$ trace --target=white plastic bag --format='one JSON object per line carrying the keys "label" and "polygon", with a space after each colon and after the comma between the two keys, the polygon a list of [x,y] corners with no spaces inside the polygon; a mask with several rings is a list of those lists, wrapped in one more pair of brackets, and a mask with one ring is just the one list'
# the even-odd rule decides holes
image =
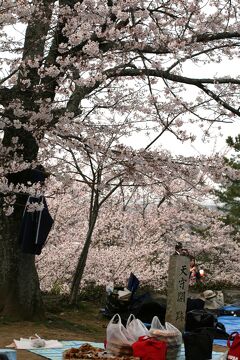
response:
{"label": "white plastic bag", "polygon": [[132,355],[132,348],[131,346],[134,341],[134,337],[132,339],[127,330],[124,326],[121,321],[120,315],[116,313],[110,321],[107,327],[107,339],[106,350],[111,353],[115,355]]}
{"label": "white plastic bag", "polygon": [[152,336],[160,340],[167,342],[168,346],[168,348],[174,348],[180,346],[182,343],[182,335],[180,331],[174,326],[166,321],[165,326],[163,326],[157,316],[153,316],[155,317],[152,320],[151,327],[149,331],[150,336]]}
{"label": "white plastic bag", "polygon": [[123,289],[125,290],[118,290],[118,299],[124,301],[129,301],[132,295],[132,292],[130,291],[126,288]]}
{"label": "white plastic bag", "polygon": [[45,340],[41,338],[36,334],[33,336],[27,339],[28,338],[20,338],[20,340],[13,340],[13,347],[17,348],[18,349],[25,349],[44,348],[62,348],[63,346],[64,345],[57,340]]}
{"label": "white plastic bag", "polygon": [[126,328],[128,332],[128,334],[132,337],[130,338],[134,338],[134,341],[137,341],[140,336],[144,336],[149,335],[149,332],[147,328],[143,323],[142,321],[136,318],[135,317],[132,313],[127,320]]}
{"label": "white plastic bag", "polygon": [[161,323],[158,317],[156,316],[154,316],[152,320],[150,330],[155,329],[165,330],[165,328]]}
{"label": "white plastic bag", "polygon": [[106,285],[106,291],[109,296],[113,291],[114,289],[114,284],[112,281],[110,282]]}

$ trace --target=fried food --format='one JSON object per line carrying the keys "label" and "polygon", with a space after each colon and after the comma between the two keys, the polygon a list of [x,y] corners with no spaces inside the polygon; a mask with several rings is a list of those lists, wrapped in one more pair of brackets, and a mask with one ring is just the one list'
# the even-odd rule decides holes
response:
{"label": "fried food", "polygon": [[91,345],[86,343],[87,344],[84,344],[78,348],[71,348],[65,351],[63,355],[63,360],[71,359],[88,360],[118,360],[138,360],[140,359],[132,356],[116,356],[109,354],[106,353],[103,349],[99,348],[97,348]]}

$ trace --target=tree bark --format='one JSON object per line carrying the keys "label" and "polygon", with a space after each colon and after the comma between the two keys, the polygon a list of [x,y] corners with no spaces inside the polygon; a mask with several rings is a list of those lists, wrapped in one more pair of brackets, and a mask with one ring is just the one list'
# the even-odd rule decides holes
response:
{"label": "tree bark", "polygon": [[[15,128],[14,122],[17,118],[9,104],[14,100],[20,101],[22,106],[26,111],[26,116],[17,119],[23,124],[28,124],[28,111],[39,112],[39,100],[49,97],[53,99],[55,95],[55,90],[56,82],[47,81],[51,86],[51,96],[49,96],[48,87],[42,91],[36,91],[36,87],[45,79],[41,79],[37,68],[32,68],[28,66],[26,61],[30,59],[43,58],[46,47],[46,40],[51,24],[52,15],[54,0],[44,0],[42,1],[34,0],[32,4],[33,6],[33,11],[26,28],[24,47],[22,56],[23,68],[28,71],[22,71],[21,65],[18,73],[18,78],[17,83],[12,89],[4,88],[0,95],[0,101],[5,109],[3,116],[9,120],[11,125],[4,129],[4,136],[2,140],[2,145],[11,148],[12,144],[12,137],[18,137],[18,144],[22,147],[15,151],[13,150],[8,153],[8,161],[14,160],[16,154],[31,165],[31,162],[37,160],[38,148],[38,143],[34,134],[23,128]],[[44,313],[38,276],[35,266],[35,256],[21,252],[18,242],[18,236],[20,229],[23,211],[28,196],[17,196],[17,201],[14,207],[14,213],[10,216],[5,216],[2,209],[3,195],[0,193],[0,314],[16,319],[34,320],[43,318]],[[52,46],[47,57],[47,65],[49,66],[54,63],[58,55],[57,46]],[[29,179],[24,175],[19,182],[26,184]],[[23,82],[27,79],[30,80],[30,86],[26,89]],[[18,173],[17,173],[7,174],[17,179]],[[16,186],[17,181],[11,181],[8,177],[9,182],[13,182]]]}
{"label": "tree bark", "polygon": [[11,216],[5,216],[2,210],[0,210],[0,264],[0,310],[1,314],[10,318],[17,320],[33,320],[42,319],[44,316],[43,304],[41,296],[38,277],[35,266],[35,256],[30,254],[25,254],[21,252],[18,242],[18,237],[24,205],[22,198],[22,204],[16,206],[14,212]]}
{"label": "tree bark", "polygon": [[85,267],[92,238],[93,231],[95,226],[99,211],[99,209],[95,209],[94,213],[89,224],[89,226],[84,246],[79,259],[77,265],[72,282],[69,300],[70,305],[76,305],[77,301],[78,294],[81,282]]}

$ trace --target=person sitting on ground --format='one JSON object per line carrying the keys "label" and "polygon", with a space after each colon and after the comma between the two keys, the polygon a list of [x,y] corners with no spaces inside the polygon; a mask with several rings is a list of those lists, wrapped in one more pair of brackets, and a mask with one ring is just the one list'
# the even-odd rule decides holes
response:
{"label": "person sitting on ground", "polygon": [[205,290],[204,292],[194,298],[188,298],[187,301],[187,312],[193,310],[202,310],[204,309],[209,311],[215,313],[219,306],[218,301],[217,303],[216,298],[217,294],[214,291],[210,290]]}
{"label": "person sitting on ground", "polygon": [[188,312],[194,310],[202,310],[204,309],[205,301],[203,299],[199,298],[193,298],[189,297],[188,299],[187,297],[187,305],[186,312]]}
{"label": "person sitting on ground", "polygon": [[212,312],[214,312],[219,308],[219,304],[217,303],[216,298],[217,294],[212,290],[205,290],[200,296],[201,299],[205,301],[204,308],[204,309],[209,310]]}

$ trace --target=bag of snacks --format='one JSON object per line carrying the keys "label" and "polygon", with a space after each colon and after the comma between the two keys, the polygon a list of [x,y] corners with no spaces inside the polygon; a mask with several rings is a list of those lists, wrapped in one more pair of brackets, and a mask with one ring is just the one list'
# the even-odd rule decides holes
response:
{"label": "bag of snacks", "polygon": [[159,340],[166,341],[168,345],[168,348],[179,346],[182,344],[182,335],[180,331],[175,327],[171,324],[167,322],[166,321],[165,326],[163,326],[157,316],[154,316],[153,321],[152,319],[151,327],[149,331],[150,336],[157,338]]}
{"label": "bag of snacks", "polygon": [[115,314],[111,320],[110,321],[107,327],[107,333],[106,350],[111,353],[115,355],[132,355],[133,350],[131,346],[134,341],[135,341],[133,337],[131,337],[128,331],[123,324],[122,325],[121,319],[119,314]]}
{"label": "bag of snacks", "polygon": [[128,332],[129,335],[136,341],[138,340],[140,336],[144,336],[149,335],[149,332],[147,328],[142,321],[138,319],[132,314],[131,314],[128,319],[127,321],[126,328]]}

